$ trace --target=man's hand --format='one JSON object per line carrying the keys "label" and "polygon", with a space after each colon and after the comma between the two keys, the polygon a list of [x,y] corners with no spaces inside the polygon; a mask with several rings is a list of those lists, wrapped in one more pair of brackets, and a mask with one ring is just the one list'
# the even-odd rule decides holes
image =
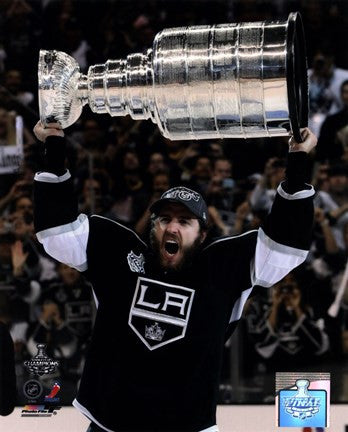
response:
{"label": "man's hand", "polygon": [[23,268],[28,256],[28,253],[23,251],[23,243],[19,240],[17,240],[11,247],[11,254],[13,270],[13,276],[18,277],[22,276],[23,272]]}
{"label": "man's hand", "polygon": [[317,138],[308,128],[304,128],[302,129],[301,130],[301,135],[304,140],[302,143],[297,143],[292,136],[290,139],[289,142],[289,152],[296,152],[303,151],[307,153],[310,153],[313,148],[317,145]]}
{"label": "man's hand", "polygon": [[44,303],[42,306],[42,312],[40,318],[44,322],[49,325],[53,322],[58,326],[61,325],[62,321],[60,314],[59,309],[57,304],[53,302],[47,302],[49,303]]}
{"label": "man's hand", "polygon": [[249,214],[251,210],[250,205],[248,201],[245,201],[239,205],[236,210],[236,219],[242,220],[244,221],[247,217]]}
{"label": "man's hand", "polygon": [[58,123],[53,123],[49,124],[45,129],[40,121],[38,121],[33,130],[34,133],[36,137],[39,141],[45,142],[46,138],[49,136],[57,136],[64,137],[64,133],[61,127]]}
{"label": "man's hand", "polygon": [[279,287],[280,286],[275,286],[272,291],[272,308],[276,308],[277,309],[284,299],[284,294]]}

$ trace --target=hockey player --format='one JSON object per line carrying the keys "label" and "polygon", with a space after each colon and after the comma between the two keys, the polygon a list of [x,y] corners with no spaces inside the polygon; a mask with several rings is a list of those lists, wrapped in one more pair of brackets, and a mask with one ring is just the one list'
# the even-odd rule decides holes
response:
{"label": "hockey player", "polygon": [[244,304],[255,286],[270,287],[305,260],[310,243],[313,214],[313,187],[305,184],[307,155],[316,145],[316,137],[307,129],[303,129],[304,142],[299,144],[290,139],[286,180],[280,185],[271,211],[263,228],[234,237],[225,237],[209,243],[205,242],[207,230],[207,209],[204,200],[197,192],[178,186],[164,193],[160,199],[151,206],[152,224],[150,245],[146,244],[130,229],[103,217],[78,214],[71,175],[65,168],[65,144],[63,131],[54,125],[44,129],[39,121],[34,130],[37,138],[44,142],[46,162],[45,170],[35,175],[35,224],[38,239],[52,257],[84,273],[92,284],[98,307],[91,343],[77,397],[72,404],[92,421],[89,431],[140,432],[217,432],[216,415],[218,384],[225,338],[232,332],[241,316]]}

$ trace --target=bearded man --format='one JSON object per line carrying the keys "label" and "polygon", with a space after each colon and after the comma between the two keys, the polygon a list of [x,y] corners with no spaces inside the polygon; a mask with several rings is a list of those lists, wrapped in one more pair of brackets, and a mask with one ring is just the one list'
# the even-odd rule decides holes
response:
{"label": "bearded man", "polygon": [[84,273],[92,284],[98,308],[93,334],[77,396],[72,404],[91,420],[90,431],[139,432],[217,432],[216,411],[219,379],[224,343],[238,323],[246,300],[255,286],[270,287],[305,260],[310,244],[313,215],[313,187],[305,184],[307,155],[316,144],[316,137],[307,129],[303,130],[304,142],[299,144],[290,139],[290,150],[287,165],[287,178],[279,187],[272,209],[263,228],[234,237],[225,237],[207,243],[208,214],[206,203],[198,192],[180,186],[172,188],[151,206],[152,218],[151,242],[148,246],[129,228],[100,216],[78,214],[71,175],[64,165],[65,157],[64,132],[55,125],[44,129],[39,121],[34,130],[37,138],[45,143],[46,167],[35,176],[35,225],[38,239],[52,257]]}

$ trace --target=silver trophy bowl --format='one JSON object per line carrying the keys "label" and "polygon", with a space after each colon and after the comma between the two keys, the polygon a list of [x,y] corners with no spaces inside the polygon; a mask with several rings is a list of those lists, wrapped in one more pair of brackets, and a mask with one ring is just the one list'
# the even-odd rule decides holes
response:
{"label": "silver trophy bowl", "polygon": [[230,138],[256,138],[294,135],[296,141],[301,142],[300,128],[308,125],[308,95],[307,68],[304,33],[301,18],[298,13],[291,13],[286,21],[239,23],[166,29],[156,35],[152,48],[143,54],[137,53],[128,55],[126,59],[108,60],[105,64],[91,65],[86,76],[81,73],[75,60],[64,52],[40,50],[39,67],[39,104],[41,121],[46,125],[57,121],[64,129],[74,123],[80,116],[84,105],[88,104],[93,112],[115,116],[129,115],[134,119],[150,119],[157,125],[164,136],[172,140]]}

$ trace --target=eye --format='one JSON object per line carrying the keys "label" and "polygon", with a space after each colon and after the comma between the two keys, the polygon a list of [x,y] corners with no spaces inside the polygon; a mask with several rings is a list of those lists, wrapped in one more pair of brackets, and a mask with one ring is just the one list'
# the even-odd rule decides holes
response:
{"label": "eye", "polygon": [[159,218],[158,218],[160,223],[164,223],[165,224],[169,223],[169,219],[170,221],[169,217],[165,216],[159,216]]}
{"label": "eye", "polygon": [[179,223],[184,226],[188,225],[189,223],[190,222],[186,219],[179,219]]}

